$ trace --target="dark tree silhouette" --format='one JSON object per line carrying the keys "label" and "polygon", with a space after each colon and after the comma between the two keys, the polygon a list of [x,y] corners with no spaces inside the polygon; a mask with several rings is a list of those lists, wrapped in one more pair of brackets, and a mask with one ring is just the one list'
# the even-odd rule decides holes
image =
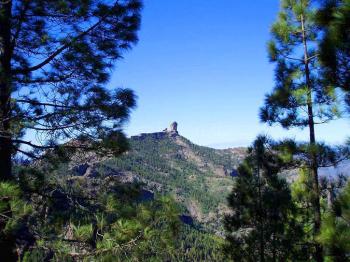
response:
{"label": "dark tree silhouette", "polygon": [[324,32],[320,47],[320,59],[322,63],[323,71],[323,76],[326,81],[328,81],[328,84],[340,87],[347,92],[347,103],[350,107],[350,30],[350,0],[325,0],[317,15],[317,21],[323,30]]}
{"label": "dark tree silhouette", "polygon": [[[135,106],[135,96],[130,89],[118,89],[110,90],[105,87],[110,75],[114,62],[122,57],[122,52],[128,49],[137,42],[137,33],[140,23],[140,10],[143,6],[139,0],[117,0],[113,1],[95,0],[62,0],[56,1],[34,0],[6,0],[0,2],[0,173],[0,179],[5,180],[11,179],[11,157],[19,152],[30,157],[37,157],[40,151],[54,148],[61,144],[67,148],[80,147],[89,148],[97,142],[114,149],[117,153],[123,150],[118,141],[125,141],[121,129],[123,122],[127,120],[131,109]],[[79,144],[66,142],[83,137],[94,143]],[[28,133],[37,139],[26,139]]]}
{"label": "dark tree silhouette", "polygon": [[225,249],[226,253],[235,261],[287,261],[291,259],[297,259],[300,250],[298,246],[302,236],[302,231],[300,226],[296,221],[296,209],[291,197],[291,193],[287,182],[278,175],[282,168],[286,166],[282,159],[274,148],[274,143],[264,136],[259,136],[248,151],[248,155],[243,163],[239,166],[238,171],[239,175],[235,180],[235,184],[229,197],[228,202],[231,212],[225,216],[226,239],[228,243]]}

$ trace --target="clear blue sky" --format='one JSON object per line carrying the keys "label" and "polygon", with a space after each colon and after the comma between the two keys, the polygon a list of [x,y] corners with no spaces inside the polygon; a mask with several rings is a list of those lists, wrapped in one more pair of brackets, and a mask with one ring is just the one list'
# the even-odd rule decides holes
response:
{"label": "clear blue sky", "polygon": [[[278,127],[268,127],[258,122],[258,111],[263,102],[264,95],[273,88],[273,65],[269,64],[266,51],[266,43],[269,38],[269,30],[271,23],[275,20],[279,5],[279,0],[240,1],[236,0],[145,0],[141,28],[138,45],[125,55],[124,61],[119,61],[110,83],[111,87],[125,87],[133,89],[138,96],[138,107],[132,114],[130,121],[126,126],[126,134],[133,135],[143,132],[156,132],[164,129],[173,121],[178,121],[180,134],[199,144],[222,148],[236,146],[246,146],[261,132],[276,138],[291,137],[307,140],[307,132],[294,130],[286,131]],[[350,124],[350,120],[343,120],[323,127],[318,130],[318,138],[331,143],[340,143],[347,137]]]}

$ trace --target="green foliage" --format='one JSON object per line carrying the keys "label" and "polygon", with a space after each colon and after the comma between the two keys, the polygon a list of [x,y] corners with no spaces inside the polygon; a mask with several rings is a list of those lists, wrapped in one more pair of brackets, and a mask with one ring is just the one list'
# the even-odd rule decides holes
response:
{"label": "green foliage", "polygon": [[71,225],[69,226],[73,229],[73,233],[74,239],[76,239],[80,241],[88,242],[92,238],[93,234],[93,226],[92,224],[89,224],[85,225],[80,225],[74,226],[76,225]]}
{"label": "green foliage", "polygon": [[350,259],[349,255],[350,249],[350,184],[349,182],[347,185],[340,193],[337,197],[331,210],[329,210],[324,214],[322,226],[320,233],[316,239],[326,248],[326,256],[328,261],[346,261]]}
{"label": "green foliage", "polygon": [[299,244],[305,254],[307,254],[308,259],[311,260],[310,255],[315,252],[314,247],[314,218],[312,206],[313,193],[312,186],[312,180],[310,176],[307,168],[300,168],[297,179],[293,182],[291,186],[291,190],[293,202],[297,209],[295,216],[298,225],[302,227],[303,234]]}
{"label": "green foliage", "polygon": [[[163,260],[172,255],[176,233],[180,226],[178,207],[171,198],[162,197],[150,202],[138,202],[140,192],[137,185],[123,185],[115,181],[109,181],[107,185],[100,180],[95,182],[99,193],[93,198],[79,194],[80,190],[70,191],[64,191],[60,184],[54,185],[61,194],[53,195],[45,195],[46,189],[42,192],[45,197],[40,201],[34,197],[36,208],[34,215],[34,222],[31,226],[41,237],[30,251],[26,252],[25,256],[26,261],[35,261],[35,257],[47,257],[51,251],[54,259],[69,261],[77,258],[86,260],[93,259],[100,261],[107,261],[112,257],[118,257],[122,262],[131,257],[134,259],[146,257],[153,259]],[[75,182],[73,187],[81,187],[80,183]],[[44,220],[40,221],[41,216],[45,216]],[[67,180],[60,182],[67,184]],[[82,184],[85,188],[90,186]],[[65,211],[61,210],[63,204]]]}
{"label": "green foliage", "polygon": [[255,141],[246,159],[240,166],[238,170],[239,174],[228,200],[231,213],[225,216],[225,223],[227,244],[225,248],[226,254],[235,261],[250,261],[259,258],[259,261],[284,261],[299,258],[301,251],[297,243],[302,237],[302,231],[295,218],[296,212],[296,207],[292,201],[290,189],[286,181],[279,177],[278,175],[284,165],[282,159],[275,153],[271,150],[270,141],[265,137],[260,136]]}
{"label": "green foliage", "polygon": [[[11,179],[11,155],[19,153],[31,158],[43,156],[42,152],[51,149],[64,148],[68,150],[76,147],[99,151],[107,150],[117,155],[126,150],[126,138],[122,130],[123,123],[128,120],[131,111],[136,105],[136,97],[131,89],[116,88],[110,89],[105,86],[109,79],[115,62],[121,58],[123,53],[132,47],[138,40],[137,33],[140,23],[141,0],[112,1],[70,0],[50,1],[34,0],[32,1],[8,1],[0,3],[0,23],[5,29],[0,31],[0,44],[2,52],[0,54],[0,110],[1,134],[7,134],[0,137],[0,168],[2,179]],[[24,135],[28,132],[36,135],[36,141],[28,141]],[[87,143],[64,143],[71,140],[83,141]],[[26,148],[20,147],[25,144]]]}
{"label": "green foliage", "polygon": [[[277,124],[287,129],[295,127],[300,128],[308,127],[309,137],[307,144],[298,145],[294,148],[299,154],[292,154],[298,161],[297,166],[302,169],[306,168],[312,184],[308,189],[311,193],[311,198],[310,202],[313,209],[313,239],[318,235],[321,225],[321,201],[318,172],[319,168],[326,162],[334,163],[337,156],[343,158],[342,154],[338,155],[329,147],[316,142],[315,126],[342,117],[342,97],[337,85],[330,84],[326,77],[322,77],[325,73],[321,66],[322,60],[322,38],[328,38],[326,31],[321,29],[317,21],[319,4],[306,0],[281,0],[281,9],[277,20],[273,25],[271,29],[272,38],[268,45],[268,49],[271,61],[276,64],[275,75],[275,86],[272,92],[266,96],[264,105],[260,111],[260,120],[270,125]],[[314,241],[315,250],[314,259],[319,262],[323,261],[323,254],[322,247]],[[306,193],[301,184],[295,187],[295,195]],[[340,1],[325,1],[335,3]]]}
{"label": "green foliage", "polygon": [[25,218],[32,212],[32,208],[22,197],[22,193],[19,187],[12,183],[4,182],[0,182],[0,208],[1,224],[5,226],[1,226],[1,234],[4,235],[11,234],[15,234],[15,231],[19,230],[21,226],[25,223]]}
{"label": "green foliage", "polygon": [[[348,65],[350,60],[350,32],[349,28],[350,20],[350,0],[328,0],[323,2],[322,5],[317,14],[317,19],[318,25],[320,25],[324,32],[320,46],[320,56],[322,64],[322,76],[328,85],[341,87],[347,94],[350,90],[350,74],[348,69]],[[347,95],[347,101],[350,106],[349,94]]]}
{"label": "green foliage", "polygon": [[271,29],[272,38],[268,44],[268,51],[271,61],[276,64],[275,76],[276,84],[272,93],[267,95],[265,101],[265,105],[261,108],[260,115],[261,120],[271,125],[277,123],[285,128],[298,127],[304,127],[310,124],[308,117],[308,107],[312,106],[313,113],[312,115],[314,123],[323,123],[341,117],[340,112],[340,101],[334,93],[334,88],[321,81],[319,76],[321,72],[319,65],[318,52],[319,39],[322,33],[315,22],[316,11],[310,1],[298,0],[294,1],[282,1],[282,6],[278,19],[273,25]]}
{"label": "green foliage", "polygon": [[[118,158],[112,158],[97,165],[94,177],[77,176],[69,166],[69,162],[51,166],[51,162],[45,163],[39,168],[16,168],[20,183],[35,206],[31,227],[32,231],[41,236],[32,247],[23,254],[26,261],[44,260],[51,256],[53,260],[66,261],[74,260],[91,261],[134,261],[138,259],[144,261],[225,261],[221,251],[223,239],[211,233],[196,222],[191,226],[182,224],[179,218],[186,210],[185,206],[175,203],[171,196],[180,188],[184,197],[197,200],[201,212],[214,212],[219,204],[224,202],[225,192],[221,187],[233,182],[229,177],[216,177],[212,170],[213,166],[230,169],[240,161],[229,152],[210,149],[196,146],[181,137],[156,139],[149,137],[144,140],[130,139],[132,150]],[[153,200],[142,200],[143,185],[131,183],[120,183],[117,175],[119,171],[131,171],[149,180],[161,183],[165,186]],[[210,229],[220,230],[219,218]],[[197,158],[185,159],[184,150]],[[170,173],[169,181],[164,181],[164,172]],[[192,183],[186,179],[191,176],[197,177]],[[201,159],[205,165],[199,165],[196,159]],[[46,170],[52,170],[50,174],[41,175]],[[209,183],[207,187],[203,187],[202,183]],[[206,180],[205,176],[213,180]],[[211,189],[209,185],[216,186]]]}
{"label": "green foliage", "polygon": [[187,262],[188,261],[204,261],[223,262],[228,260],[223,254],[222,249],[224,242],[223,238],[209,233],[204,231],[195,229],[189,226],[184,226],[180,232],[179,237],[174,254],[171,261]]}
{"label": "green foliage", "polygon": [[291,186],[293,199],[297,202],[304,202],[306,203],[311,201],[313,192],[310,190],[312,187],[312,180],[309,175],[308,173],[308,169],[302,167],[299,171],[298,178]]}
{"label": "green foliage", "polygon": [[[240,160],[239,157],[234,156],[231,152],[212,149],[195,145],[186,139],[180,136],[173,138],[167,136],[155,137],[156,135],[148,134],[141,139],[137,138],[131,138],[129,142],[131,149],[127,154],[101,162],[97,167],[97,171],[102,177],[111,173],[125,172],[130,172],[137,175],[146,180],[161,186],[161,193],[175,196],[179,196],[189,201],[198,202],[198,208],[203,216],[208,216],[209,213],[217,213],[217,208],[224,203],[232,184],[232,180],[229,174],[238,164]],[[215,173],[215,168],[219,169],[223,174],[225,169],[228,172],[219,176]],[[211,227],[218,228],[220,225],[216,219]],[[186,213],[186,208],[182,205],[182,211]],[[154,191],[159,191],[156,187]]]}
{"label": "green foliage", "polygon": [[27,237],[28,227],[28,220],[33,210],[31,205],[25,199],[19,186],[9,182],[0,182],[0,244],[2,248],[2,258],[12,260],[16,258],[13,255],[15,249],[19,250],[23,248],[17,243],[16,244],[16,240],[24,239]]}
{"label": "green foliage", "polygon": [[27,262],[44,261],[45,259],[45,254],[39,250],[35,250],[30,252],[25,252],[25,253],[22,260],[23,262]]}

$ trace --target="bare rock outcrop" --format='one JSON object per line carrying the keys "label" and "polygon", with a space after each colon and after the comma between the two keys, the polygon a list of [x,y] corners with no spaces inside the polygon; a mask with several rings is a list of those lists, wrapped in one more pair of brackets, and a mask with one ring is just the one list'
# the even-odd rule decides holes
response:
{"label": "bare rock outcrop", "polygon": [[178,123],[177,122],[173,122],[169,127],[165,129],[161,132],[149,133],[141,133],[140,135],[132,136],[130,137],[133,139],[139,140],[143,140],[147,138],[160,139],[162,139],[168,137],[172,137],[174,138],[178,136],[179,134],[177,129],[178,125]]}
{"label": "bare rock outcrop", "polygon": [[177,129],[178,125],[178,123],[176,122],[172,122],[174,123],[171,123],[170,127],[164,130],[166,132],[171,133],[175,132],[173,133],[178,133]]}
{"label": "bare rock outcrop", "polygon": [[169,127],[162,131],[173,137],[177,136],[178,134],[178,129],[177,131],[178,123],[176,121],[172,123],[171,124]]}

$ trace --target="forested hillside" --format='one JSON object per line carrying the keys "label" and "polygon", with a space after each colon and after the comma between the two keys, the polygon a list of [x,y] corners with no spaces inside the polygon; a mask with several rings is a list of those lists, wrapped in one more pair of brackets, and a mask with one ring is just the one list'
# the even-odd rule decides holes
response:
{"label": "forested hillside", "polygon": [[[75,159],[69,165],[72,176],[90,177],[100,177],[117,176],[122,181],[142,183],[145,191],[145,197],[152,198],[156,195],[170,195],[180,204],[183,214],[190,217],[203,226],[217,232],[222,231],[220,219],[226,210],[226,199],[231,189],[238,165],[243,159],[245,155],[245,148],[218,150],[196,145],[174,131],[143,134],[129,138],[130,150],[119,157],[102,157],[92,154],[84,159],[84,156],[72,158]],[[64,171],[64,175],[68,174]]]}
{"label": "forested hillside", "polygon": [[[24,261],[56,260],[75,261],[93,258],[99,261],[132,261],[136,258],[148,257],[157,261],[173,260],[178,261],[225,261],[221,250],[224,243],[222,217],[227,210],[226,199],[232,187],[237,167],[244,157],[245,152],[244,148],[223,150],[217,150],[196,145],[180,135],[176,130],[139,135],[129,139],[129,150],[119,157],[91,152],[87,154],[82,150],[74,151],[66,161],[56,163],[59,152],[47,152],[48,160],[29,163],[21,162],[15,166],[15,173],[21,185],[1,184],[0,192],[21,205],[14,218],[9,221],[7,227],[10,234],[7,239],[9,245],[13,240],[11,236],[17,236],[18,246]],[[52,171],[44,175],[47,170]],[[71,143],[83,143],[76,141]]]}

